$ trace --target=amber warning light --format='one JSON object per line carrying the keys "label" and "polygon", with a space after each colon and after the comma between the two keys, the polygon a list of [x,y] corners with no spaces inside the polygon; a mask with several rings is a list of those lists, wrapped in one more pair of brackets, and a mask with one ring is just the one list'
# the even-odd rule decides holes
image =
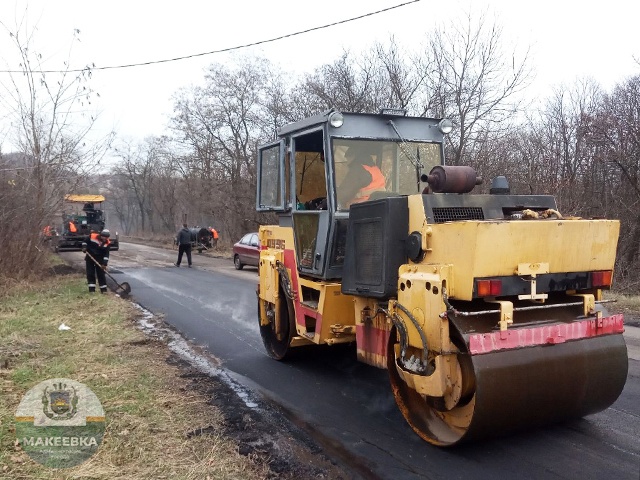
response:
{"label": "amber warning light", "polygon": [[592,277],[592,287],[610,287],[612,282],[612,273],[611,269],[606,271],[598,271],[592,272],[591,279]]}
{"label": "amber warning light", "polygon": [[492,296],[499,296],[502,291],[502,282],[499,280],[478,280],[476,284],[477,286],[477,294],[479,297]]}

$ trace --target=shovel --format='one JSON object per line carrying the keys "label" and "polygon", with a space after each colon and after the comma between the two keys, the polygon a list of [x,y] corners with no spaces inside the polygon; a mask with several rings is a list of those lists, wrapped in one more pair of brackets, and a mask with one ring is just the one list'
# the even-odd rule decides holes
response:
{"label": "shovel", "polygon": [[126,297],[131,291],[131,286],[126,282],[121,283],[123,284],[118,283],[116,279],[106,270],[104,266],[102,266],[89,252],[85,252],[88,257],[99,267],[103,270],[108,277],[118,286],[116,290],[121,290],[125,294],[120,296]]}

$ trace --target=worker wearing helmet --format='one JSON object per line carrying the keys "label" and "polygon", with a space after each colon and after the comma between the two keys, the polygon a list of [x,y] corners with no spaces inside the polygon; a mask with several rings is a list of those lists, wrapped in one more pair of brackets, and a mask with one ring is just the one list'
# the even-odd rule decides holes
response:
{"label": "worker wearing helmet", "polygon": [[96,288],[96,277],[98,282],[101,293],[106,293],[107,289],[105,271],[106,271],[109,258],[110,239],[110,231],[105,229],[99,233],[95,232],[91,233],[88,243],[83,243],[83,247],[82,251],[86,253],[85,259],[87,280],[89,292],[95,292]]}

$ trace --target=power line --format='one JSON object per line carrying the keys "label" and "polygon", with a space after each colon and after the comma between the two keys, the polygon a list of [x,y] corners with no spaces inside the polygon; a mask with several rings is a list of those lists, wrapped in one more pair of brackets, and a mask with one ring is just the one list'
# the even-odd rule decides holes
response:
{"label": "power line", "polygon": [[[228,52],[272,42],[339,25],[351,22],[382,13],[402,7],[410,4],[419,2],[421,0],[411,0],[403,3],[354,17],[324,25],[268,39],[241,45],[212,51],[166,59],[129,64],[110,66],[68,70],[63,71],[55,70],[34,70],[33,73],[78,73],[87,70],[95,71],[98,70],[108,70],[144,66],[171,62],[194,58],[209,55]],[[0,70],[0,73],[23,73],[23,71]]]}

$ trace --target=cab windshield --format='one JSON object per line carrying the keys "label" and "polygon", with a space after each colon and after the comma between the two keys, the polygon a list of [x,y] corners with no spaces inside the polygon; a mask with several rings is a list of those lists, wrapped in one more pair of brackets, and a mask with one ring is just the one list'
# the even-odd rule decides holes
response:
{"label": "cab windshield", "polygon": [[437,143],[417,142],[400,142],[392,141],[333,139],[333,153],[337,202],[338,210],[347,211],[352,204],[383,196],[394,195],[408,195],[421,192],[425,185],[420,182],[420,174],[429,172],[433,167],[442,164],[441,145]]}

